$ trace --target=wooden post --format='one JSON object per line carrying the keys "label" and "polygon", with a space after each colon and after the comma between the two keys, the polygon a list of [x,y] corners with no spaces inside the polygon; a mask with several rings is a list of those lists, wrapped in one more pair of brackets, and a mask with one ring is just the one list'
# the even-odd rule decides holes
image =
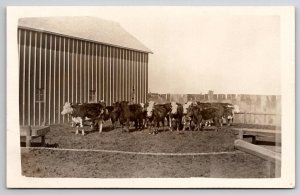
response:
{"label": "wooden post", "polygon": [[26,128],[26,147],[30,147],[31,145],[31,126],[28,126],[27,130]]}
{"label": "wooden post", "polygon": [[256,136],[254,136],[256,135],[252,136],[252,144],[256,144]]}
{"label": "wooden post", "polygon": [[41,138],[41,146],[44,147],[45,145],[45,135],[42,135]]}
{"label": "wooden post", "polygon": [[243,134],[244,134],[243,130],[239,130],[238,139],[243,139]]}

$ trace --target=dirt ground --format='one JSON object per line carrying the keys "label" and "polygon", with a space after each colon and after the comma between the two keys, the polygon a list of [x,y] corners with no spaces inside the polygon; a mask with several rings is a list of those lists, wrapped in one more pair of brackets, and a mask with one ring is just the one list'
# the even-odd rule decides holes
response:
{"label": "dirt ground", "polygon": [[[269,178],[275,177],[275,168],[274,164],[252,155],[241,152],[235,150],[233,144],[236,136],[230,127],[217,132],[212,130],[196,131],[161,131],[155,135],[150,134],[148,129],[137,131],[131,129],[130,133],[124,132],[119,128],[112,130],[108,122],[102,133],[95,131],[91,131],[87,128],[88,134],[84,136],[74,134],[75,129],[69,125],[63,125],[51,126],[51,131],[47,134],[46,139],[47,147],[51,147],[71,149],[114,150],[123,151],[153,153],[193,153],[216,152],[231,152],[233,153],[186,156],[163,156],[132,154],[110,153],[95,151],[68,151],[48,150],[32,149],[26,150],[22,149],[21,159],[23,175],[31,177],[72,177],[95,178],[142,178],[146,177],[155,178],[173,177],[178,178],[201,177],[224,178]],[[38,146],[38,143],[32,145]],[[254,126],[246,126],[250,128]],[[275,127],[267,127],[271,129]]]}

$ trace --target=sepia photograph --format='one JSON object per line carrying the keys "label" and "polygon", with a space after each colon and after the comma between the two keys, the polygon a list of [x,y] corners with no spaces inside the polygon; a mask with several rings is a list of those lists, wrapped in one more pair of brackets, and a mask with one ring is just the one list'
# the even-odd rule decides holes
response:
{"label": "sepia photograph", "polygon": [[7,187],[21,188],[88,188],[92,187],[107,188],[208,188],[230,187],[291,188],[295,185],[295,24],[294,6],[272,7],[212,7],[190,6],[159,6],[37,7],[23,7],[13,6],[7,8],[7,119]]}

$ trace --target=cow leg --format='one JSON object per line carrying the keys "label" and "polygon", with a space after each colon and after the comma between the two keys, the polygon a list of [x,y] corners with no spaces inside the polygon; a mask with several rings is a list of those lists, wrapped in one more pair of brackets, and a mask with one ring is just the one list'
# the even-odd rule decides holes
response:
{"label": "cow leg", "polygon": [[197,129],[201,131],[203,130],[202,123],[203,125],[203,120],[201,119],[197,121]]}
{"label": "cow leg", "polygon": [[115,129],[116,127],[116,120],[112,118],[111,119],[112,125],[112,129]]}
{"label": "cow leg", "polygon": [[134,122],[135,130],[139,129],[138,128],[138,120],[135,120]]}
{"label": "cow leg", "polygon": [[123,132],[125,132],[125,128],[124,130],[125,127],[124,124],[121,124],[122,133]]}
{"label": "cow leg", "polygon": [[129,118],[126,122],[126,126],[125,124],[126,128],[126,130],[129,134],[130,130],[130,123]]}
{"label": "cow leg", "polygon": [[174,118],[172,118],[170,124],[171,131],[175,130],[176,126],[176,122]]}
{"label": "cow leg", "polygon": [[90,129],[93,130],[95,125],[93,121],[91,121],[90,124]]}
{"label": "cow leg", "polygon": [[219,122],[220,126],[220,130],[222,130],[223,124],[223,120],[221,119],[219,119],[220,123]]}
{"label": "cow leg", "polygon": [[115,129],[115,122],[112,121],[112,130]]}
{"label": "cow leg", "polygon": [[147,119],[143,119],[144,126],[143,124],[145,130],[146,127],[147,129]]}
{"label": "cow leg", "polygon": [[82,128],[81,133],[84,137],[85,133],[85,132],[83,124],[82,123],[82,127],[80,128]]}
{"label": "cow leg", "polygon": [[203,123],[199,122],[196,124],[195,131],[202,130],[202,124]]}
{"label": "cow leg", "polygon": [[227,116],[227,126],[231,126],[232,120],[233,122],[233,117],[231,115],[229,119]]}
{"label": "cow leg", "polygon": [[145,124],[144,126],[145,122],[145,119],[140,119],[140,123],[141,129],[142,131],[145,127]]}
{"label": "cow leg", "polygon": [[226,122],[227,126],[230,126],[230,119],[226,118]]}
{"label": "cow leg", "polygon": [[156,125],[155,132],[154,131],[155,135],[159,130],[160,126],[160,121],[158,121]]}
{"label": "cow leg", "polygon": [[199,124],[197,124],[199,123],[195,124],[194,131],[198,131],[199,129]]}
{"label": "cow leg", "polygon": [[[84,122],[83,118],[78,119],[80,120],[79,123],[80,128],[82,128],[82,133],[84,136],[84,131],[83,126],[84,128],[83,124]],[[76,131],[76,134],[78,134],[78,128]]]}
{"label": "cow leg", "polygon": [[[163,119],[163,130],[165,133],[166,129],[165,126],[166,124],[165,124],[165,118]],[[167,120],[166,120],[167,121]],[[168,123],[168,122],[167,122]],[[168,124],[167,125],[168,125]]]}
{"label": "cow leg", "polygon": [[[170,123],[169,121],[169,117],[166,117],[167,125],[166,123],[167,129],[169,127],[169,123]],[[165,120],[165,119],[164,118],[164,120]]]}
{"label": "cow leg", "polygon": [[154,134],[157,134],[161,128],[160,127],[160,122],[162,121],[158,121],[155,129]]}
{"label": "cow leg", "polygon": [[76,130],[75,134],[77,135],[79,132],[78,128],[80,127],[76,126]]}
{"label": "cow leg", "polygon": [[138,121],[139,129],[141,132],[143,125],[143,119],[139,118]]}
{"label": "cow leg", "polygon": [[214,117],[214,123],[216,124],[215,127],[215,131],[218,131],[220,129],[218,128],[222,126],[222,118],[220,119],[216,117],[215,119]]}
{"label": "cow leg", "polygon": [[186,119],[183,117],[182,120],[183,126],[183,130],[184,132],[187,127]]}
{"label": "cow leg", "polygon": [[184,132],[187,128],[188,131],[191,131],[191,122],[189,121],[184,122],[187,124],[184,126]]}
{"label": "cow leg", "polygon": [[140,130],[141,128],[140,119],[137,119],[137,129]]}
{"label": "cow leg", "polygon": [[98,122],[99,128],[99,133],[102,133],[103,124],[103,120],[101,120]]}
{"label": "cow leg", "polygon": [[141,123],[140,119],[137,119],[137,129],[140,130],[141,128]]}
{"label": "cow leg", "polygon": [[173,118],[169,117],[169,127],[170,131],[173,131],[172,126],[172,119]]}
{"label": "cow leg", "polygon": [[176,119],[175,122],[176,126],[176,130],[179,131],[180,129],[180,123],[179,119]]}
{"label": "cow leg", "polygon": [[149,126],[148,124],[149,128],[148,126],[149,130],[149,134],[150,134],[154,133],[151,131],[153,131],[153,127],[152,122],[154,121],[150,122],[149,120]]}

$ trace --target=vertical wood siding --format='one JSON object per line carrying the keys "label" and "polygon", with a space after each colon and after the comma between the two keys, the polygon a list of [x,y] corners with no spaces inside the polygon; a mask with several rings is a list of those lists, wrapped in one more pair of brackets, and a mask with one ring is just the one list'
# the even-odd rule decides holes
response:
{"label": "vertical wood siding", "polygon": [[[19,113],[21,125],[48,125],[69,122],[69,117],[65,117],[60,114],[63,108],[64,102],[85,103],[91,101],[97,101],[104,100],[108,106],[114,102],[124,100],[137,103],[146,102],[148,83],[148,54],[141,52],[120,48],[110,46],[52,34],[19,28],[18,33],[19,69]],[[91,96],[91,90],[95,91],[94,96]]]}

